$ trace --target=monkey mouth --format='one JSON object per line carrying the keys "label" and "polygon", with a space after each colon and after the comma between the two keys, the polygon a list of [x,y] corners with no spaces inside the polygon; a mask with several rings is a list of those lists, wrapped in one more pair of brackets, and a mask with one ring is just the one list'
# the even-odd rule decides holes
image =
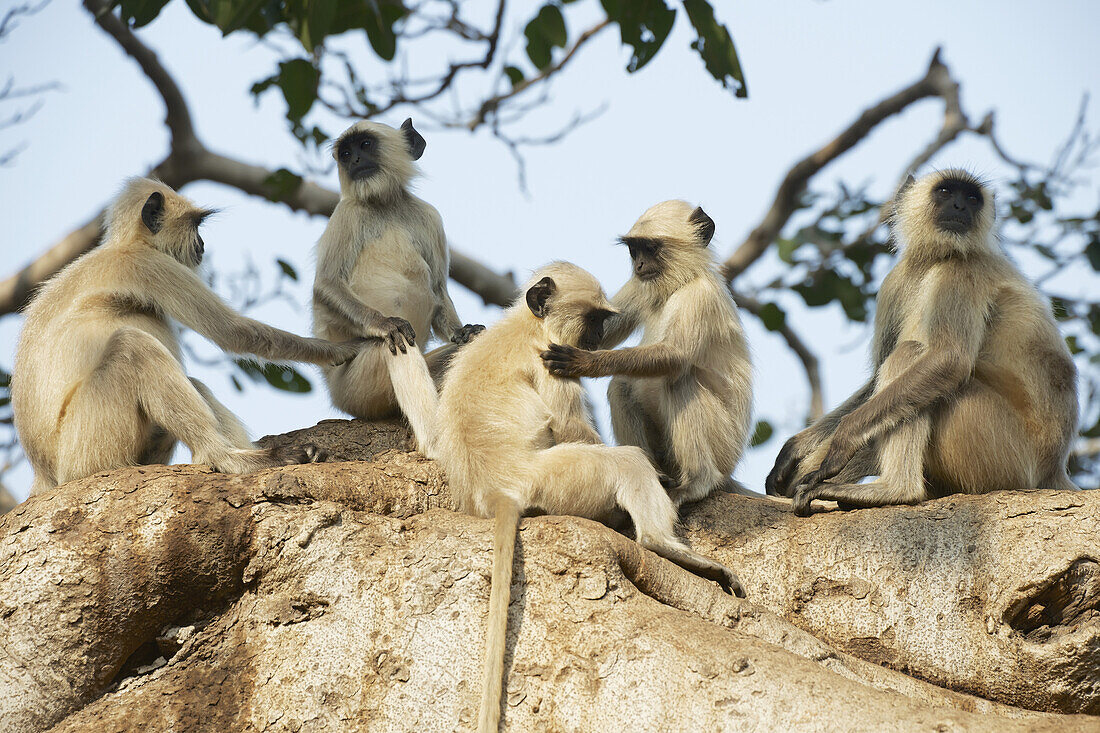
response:
{"label": "monkey mouth", "polygon": [[378,170],[378,166],[371,164],[366,164],[351,169],[349,172],[349,177],[354,181],[364,180],[373,176]]}
{"label": "monkey mouth", "polygon": [[945,231],[956,234],[964,234],[971,228],[971,220],[960,218],[945,218],[939,220],[939,228]]}

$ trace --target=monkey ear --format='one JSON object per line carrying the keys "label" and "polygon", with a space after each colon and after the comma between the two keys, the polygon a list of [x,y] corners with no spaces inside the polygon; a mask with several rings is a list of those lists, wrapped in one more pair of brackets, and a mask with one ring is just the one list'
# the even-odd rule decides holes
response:
{"label": "monkey ear", "polygon": [[715,232],[715,224],[711,217],[700,207],[698,207],[690,214],[689,221],[697,226],[699,236],[704,246],[708,246]]}
{"label": "monkey ear", "polygon": [[154,234],[160,231],[162,224],[162,218],[164,201],[163,196],[160,192],[154,192],[149,197],[142,208],[141,215],[142,220],[146,227]]}
{"label": "monkey ear", "polygon": [[556,288],[556,284],[552,278],[545,277],[529,288],[526,294],[526,301],[532,313],[538,318],[543,318],[548,314],[547,302],[551,295],[555,294]]}
{"label": "monkey ear", "polygon": [[419,160],[422,156],[426,147],[426,141],[415,129],[411,118],[407,118],[402,124],[400,129],[405,138],[408,151],[413,160]]}

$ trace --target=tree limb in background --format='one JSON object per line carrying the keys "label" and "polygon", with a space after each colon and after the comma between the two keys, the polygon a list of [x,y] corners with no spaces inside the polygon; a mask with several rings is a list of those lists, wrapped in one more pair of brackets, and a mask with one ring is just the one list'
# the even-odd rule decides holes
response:
{"label": "tree limb in background", "polygon": [[918,81],[866,110],[852,124],[826,145],[795,164],[788,172],[780,185],[770,208],[763,219],[723,264],[723,275],[731,282],[761,257],[799,207],[799,198],[806,189],[809,179],[834,160],[865,138],[878,124],[902,111],[915,102],[930,97],[938,96],[946,100],[958,100],[958,85],[940,59],[940,50],[937,49],[924,76]]}
{"label": "tree limb in background", "polygon": [[[149,172],[176,189],[196,180],[208,180],[231,186],[250,194],[285,204],[294,210],[328,217],[340,198],[336,192],[289,174],[292,180],[290,185],[281,184],[277,172],[210,151],[196,136],[186,102],[178,86],[150,49],[146,46],[115,16],[106,10],[106,4],[100,0],[85,0],[84,4],[96,21],[141,67],[165,102],[167,123],[172,133],[169,154]],[[29,265],[0,283],[0,316],[15,312],[24,306],[36,287],[74,259],[97,245],[101,232],[104,210],[66,236]],[[502,276],[470,258],[455,252],[452,256],[452,273],[457,272],[456,281],[477,293],[487,303],[504,305],[511,301],[516,286],[510,275]]]}

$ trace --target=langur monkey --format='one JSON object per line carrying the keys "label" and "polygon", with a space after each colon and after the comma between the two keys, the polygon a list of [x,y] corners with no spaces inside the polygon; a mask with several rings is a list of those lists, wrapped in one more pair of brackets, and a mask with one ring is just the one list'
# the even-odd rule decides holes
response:
{"label": "langur monkey", "polygon": [[456,349],[485,327],[461,324],[448,292],[449,252],[440,216],[434,207],[409,192],[408,185],[417,172],[414,162],[421,157],[427,144],[408,118],[398,130],[378,122],[362,121],[351,126],[334,142],[333,153],[339,172],[341,197],[319,242],[313,301],[314,335],[331,340],[365,337],[383,342],[362,352],[350,363],[322,368],[334,406],[357,417],[375,420],[398,412],[392,383],[415,377],[391,372],[400,363],[389,357],[412,346],[422,351],[432,331],[448,344],[424,355],[437,383]]}
{"label": "langur monkey", "polygon": [[620,241],[628,247],[633,266],[632,277],[611,300],[618,313],[608,319],[602,346],[613,349],[640,325],[644,332],[639,346],[614,350],[584,351],[565,344],[553,344],[541,356],[552,374],[569,377],[614,375],[608,390],[614,434],[619,445],[641,446],[657,467],[677,484],[670,493],[677,505],[702,499],[719,487],[740,490],[730,476],[744,451],[751,427],[752,373],[749,353],[737,310],[708,246],[716,229],[713,220],[701,209],[680,201],[667,201],[649,208]]}
{"label": "langur monkey", "polygon": [[[882,283],[878,296],[872,350],[874,374],[868,383],[834,411],[787,441],[767,479],[767,493],[793,496],[796,513],[808,516],[812,499],[834,500],[852,508],[912,503],[952,493],[983,493],[998,489],[1077,489],[1066,473],[1067,454],[1077,426],[1076,368],[1046,301],[1011,263],[993,234],[995,211],[992,190],[965,170],[946,170],[905,182],[895,197],[891,227],[901,258]],[[866,476],[879,476],[872,483],[857,483]]]}
{"label": "langur monkey", "polygon": [[[619,507],[632,518],[638,543],[688,570],[719,583],[728,592],[744,595],[738,580],[730,570],[691,551],[675,534],[676,510],[645,453],[637,447],[603,446],[586,410],[581,382],[549,374],[538,356],[552,342],[592,349],[602,341],[605,319],[616,312],[594,277],[575,265],[558,262],[538,270],[502,319],[457,353],[445,377],[435,415],[409,420],[414,425],[429,425],[432,434],[417,437],[441,463],[447,475],[458,511],[495,519],[494,556],[483,692],[478,730],[495,731],[499,722],[507,618],[516,532],[521,515],[532,512],[575,515],[604,521]],[[422,370],[420,405],[430,405],[436,395],[426,371]],[[417,362],[416,354],[397,355],[396,359]]]}
{"label": "langur monkey", "polygon": [[11,392],[15,423],[21,444],[35,472],[31,494],[101,471],[129,465],[168,462],[178,439],[191,449],[194,461],[223,472],[244,473],[287,462],[268,451],[255,448],[237,418],[217,400],[203,383],[185,376],[174,321],[203,335],[228,352],[253,354],[266,359],[300,361],[329,365],[353,359],[362,343],[336,343],[294,335],[242,316],[227,306],[195,273],[205,249],[197,227],[212,211],[199,208],[159,181],[137,178],[129,180],[109,211],[103,244],[69,264],[39,290],[27,307],[12,376]]}

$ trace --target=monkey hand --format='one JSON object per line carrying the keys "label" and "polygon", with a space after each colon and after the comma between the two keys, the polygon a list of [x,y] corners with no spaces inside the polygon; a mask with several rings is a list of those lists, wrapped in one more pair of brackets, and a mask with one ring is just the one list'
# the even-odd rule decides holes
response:
{"label": "monkey hand", "polygon": [[480,324],[467,324],[455,330],[449,339],[452,343],[461,345],[469,342],[474,337],[485,330],[485,326]]}
{"label": "monkey hand", "polygon": [[790,483],[794,472],[808,451],[802,449],[801,432],[787,440],[780,451],[773,467],[766,478],[765,487],[767,495],[786,496],[790,494]]}
{"label": "monkey hand", "polygon": [[843,429],[843,422],[830,441],[829,447],[824,458],[818,468],[803,480],[808,487],[816,487],[839,474],[855,455],[861,446],[859,442],[853,438],[851,434]]}
{"label": "monkey hand", "polygon": [[407,352],[406,342],[409,346],[415,346],[415,331],[407,320],[397,317],[386,317],[381,320],[372,335],[381,338],[392,354],[396,354],[399,349],[403,353]]}
{"label": "monkey hand", "polygon": [[592,358],[591,353],[572,346],[557,344],[550,344],[549,348],[539,353],[546,367],[552,375],[564,377],[575,377],[586,376],[590,374]]}
{"label": "monkey hand", "polygon": [[332,366],[339,366],[352,361],[369,341],[367,338],[355,338],[334,344],[336,353],[333,355]]}

